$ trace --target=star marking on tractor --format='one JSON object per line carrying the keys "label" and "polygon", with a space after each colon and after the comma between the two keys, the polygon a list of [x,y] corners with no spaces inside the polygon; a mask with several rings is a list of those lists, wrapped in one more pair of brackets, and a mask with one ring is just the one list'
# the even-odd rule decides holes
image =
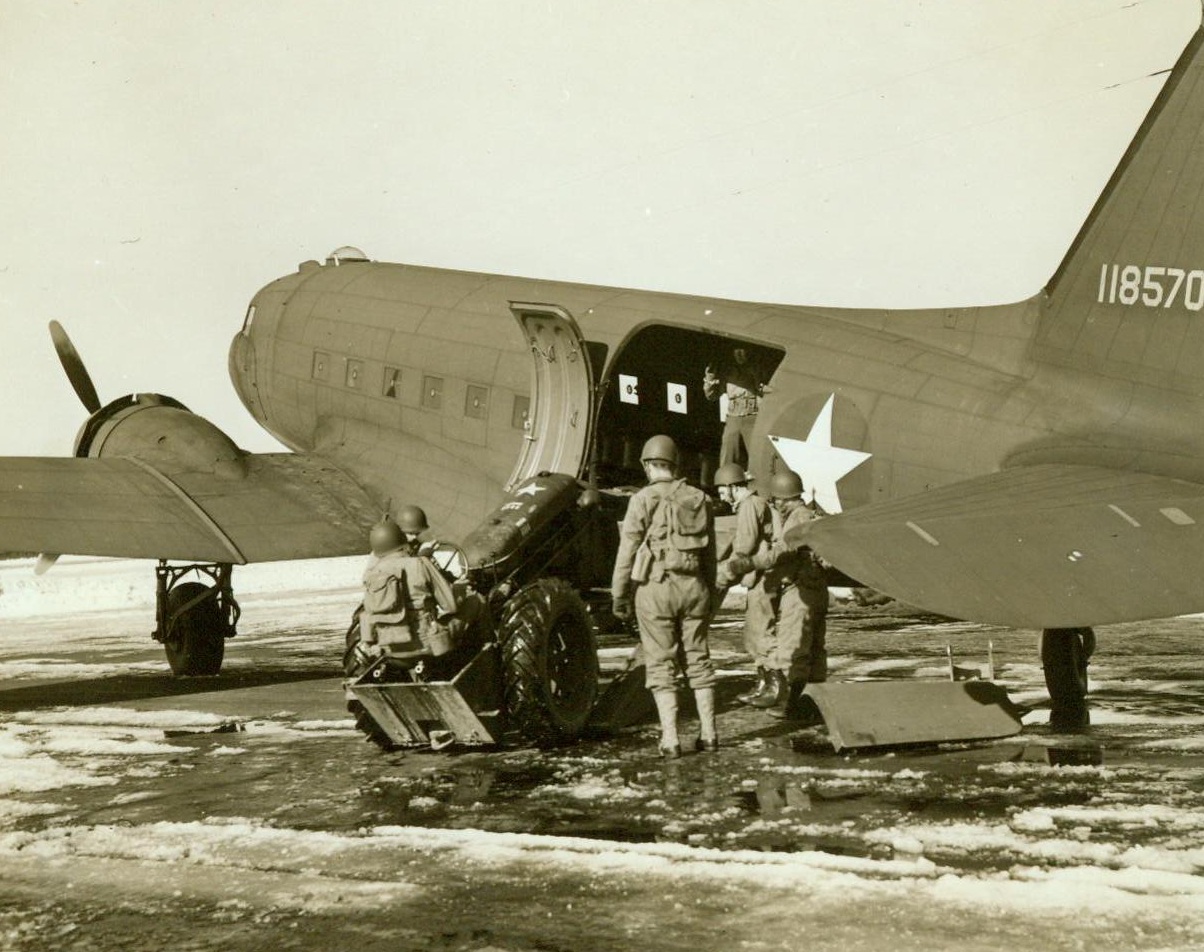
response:
{"label": "star marking on tractor", "polygon": [[515,491],[515,495],[524,495],[533,496],[539,492],[546,491],[547,487],[538,485],[537,483],[531,482]]}
{"label": "star marking on tractor", "polygon": [[800,476],[804,485],[805,498],[816,501],[827,513],[838,513],[842,511],[837,485],[838,481],[872,456],[873,454],[832,445],[832,417],[835,395],[832,393],[817,416],[806,438],[802,440],[770,434],[769,438],[787,465]]}

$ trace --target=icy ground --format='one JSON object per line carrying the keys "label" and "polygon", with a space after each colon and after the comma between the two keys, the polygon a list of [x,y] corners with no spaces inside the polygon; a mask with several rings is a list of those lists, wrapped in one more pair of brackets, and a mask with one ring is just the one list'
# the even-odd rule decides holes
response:
{"label": "icy ground", "polygon": [[[146,564],[73,559],[34,580],[29,562],[0,566],[0,949],[440,949],[489,950],[694,949],[1204,949],[1204,663],[1198,649],[1204,618],[1102,628],[1092,670],[1095,726],[1087,737],[1052,736],[1038,707],[1019,737],[991,743],[837,756],[820,729],[793,731],[730,700],[750,683],[734,610],[722,615],[713,646],[723,672],[720,753],[661,764],[650,726],[556,750],[384,754],[362,741],[344,712],[337,663],[361,563],[356,559],[236,570],[244,616],[221,678],[173,681],[150,634],[152,569]],[[832,677],[942,677],[948,644],[958,665],[983,665],[992,642],[997,680],[1023,705],[1044,699],[1033,634],[844,607],[829,620]]]}

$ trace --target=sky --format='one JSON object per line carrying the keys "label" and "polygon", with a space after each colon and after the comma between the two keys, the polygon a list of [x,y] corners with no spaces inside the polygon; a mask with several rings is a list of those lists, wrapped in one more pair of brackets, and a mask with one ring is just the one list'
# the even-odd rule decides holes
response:
{"label": "sky", "polygon": [[1201,17],[1199,0],[980,0],[973,2],[778,0],[557,0],[417,0],[204,2],[0,0],[0,381],[0,455],[67,455],[85,414],[57,363],[45,325],[53,318],[65,324],[105,402],[130,391],[166,392],[215,422],[247,450],[278,448],[239,404],[226,373],[226,353],[251,297],[264,284],[348,243],[374,259],[780,303],[881,307],[949,306],[1017,301],[1036,292],[1053,272],[1161,85]]}

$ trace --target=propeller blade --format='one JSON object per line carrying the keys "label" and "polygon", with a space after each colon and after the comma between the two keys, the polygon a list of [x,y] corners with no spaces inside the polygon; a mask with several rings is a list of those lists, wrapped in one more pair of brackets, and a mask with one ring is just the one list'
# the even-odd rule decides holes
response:
{"label": "propeller blade", "polygon": [[75,392],[89,413],[94,413],[101,408],[101,403],[90,377],[78,353],[60,322],[53,320],[48,324],[56,352],[71,384]]}
{"label": "propeller blade", "polygon": [[38,576],[45,574],[55,563],[60,556],[57,554],[51,554],[43,553],[38,556],[34,569],[34,574]]}

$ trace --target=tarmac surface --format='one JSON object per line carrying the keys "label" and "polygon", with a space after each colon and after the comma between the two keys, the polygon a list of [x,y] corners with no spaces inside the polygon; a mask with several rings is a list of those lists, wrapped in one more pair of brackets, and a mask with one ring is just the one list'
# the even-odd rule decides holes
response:
{"label": "tarmac surface", "polygon": [[[357,599],[357,561],[308,568],[305,592],[251,582],[242,598],[244,617],[219,678],[173,679],[151,639],[150,574],[135,562],[68,564],[58,584],[77,595],[25,591],[10,565],[0,581],[0,949],[346,949],[567,950],[616,949],[1204,949],[1204,663],[1198,650],[1204,618],[1101,628],[1092,670],[1093,728],[1081,736],[1049,733],[1035,634],[921,617],[897,606],[837,605],[828,623],[832,678],[947,679],[949,650],[958,666],[985,666],[990,643],[997,681],[1029,712],[1020,735],[1002,740],[836,754],[823,727],[798,729],[733,702],[752,680],[735,609],[721,614],[712,645],[720,671],[720,752],[660,762],[651,723],[563,748],[384,753],[362,739],[346,713],[338,666],[345,623]],[[632,646],[612,638],[604,642],[611,660]],[[693,739],[687,708],[682,739]]]}

